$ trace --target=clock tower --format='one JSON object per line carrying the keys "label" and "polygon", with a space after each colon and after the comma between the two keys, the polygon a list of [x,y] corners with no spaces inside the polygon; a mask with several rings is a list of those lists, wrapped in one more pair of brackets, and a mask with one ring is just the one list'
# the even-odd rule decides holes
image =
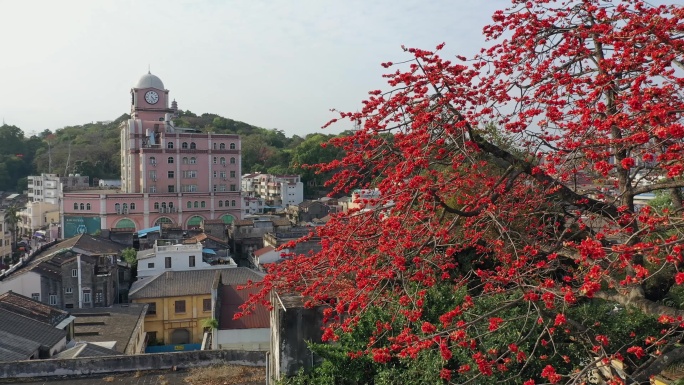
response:
{"label": "clock tower", "polygon": [[139,119],[143,121],[164,121],[165,114],[175,112],[169,106],[169,91],[165,89],[161,80],[156,76],[149,72],[140,78],[135,87],[131,89],[131,119]]}

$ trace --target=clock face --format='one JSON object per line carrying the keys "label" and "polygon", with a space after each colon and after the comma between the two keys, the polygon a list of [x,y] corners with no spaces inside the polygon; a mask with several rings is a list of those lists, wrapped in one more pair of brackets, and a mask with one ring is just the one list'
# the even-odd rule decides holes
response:
{"label": "clock face", "polygon": [[145,99],[147,103],[151,104],[155,104],[157,103],[159,99],[159,95],[154,91],[148,91],[145,95]]}

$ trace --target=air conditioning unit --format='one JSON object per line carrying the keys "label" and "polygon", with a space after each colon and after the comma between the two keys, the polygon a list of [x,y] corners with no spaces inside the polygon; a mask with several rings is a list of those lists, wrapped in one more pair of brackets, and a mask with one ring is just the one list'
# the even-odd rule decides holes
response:
{"label": "air conditioning unit", "polygon": [[156,182],[157,180],[157,178],[155,177],[150,178],[152,179],[152,181]]}
{"label": "air conditioning unit", "polygon": [[166,208],[161,207],[160,209],[159,207],[159,213],[164,213],[166,212]]}

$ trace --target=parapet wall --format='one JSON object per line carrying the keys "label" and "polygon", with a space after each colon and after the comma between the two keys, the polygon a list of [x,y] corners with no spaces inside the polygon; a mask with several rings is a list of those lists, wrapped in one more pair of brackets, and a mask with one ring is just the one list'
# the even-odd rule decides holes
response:
{"label": "parapet wall", "polygon": [[197,351],[149,354],[85,358],[36,360],[8,362],[0,362],[0,379],[12,378],[67,376],[76,376],[124,372],[131,372],[149,370],[169,369],[175,366],[179,369],[217,365],[266,366],[266,352],[227,350],[216,350],[214,351]]}

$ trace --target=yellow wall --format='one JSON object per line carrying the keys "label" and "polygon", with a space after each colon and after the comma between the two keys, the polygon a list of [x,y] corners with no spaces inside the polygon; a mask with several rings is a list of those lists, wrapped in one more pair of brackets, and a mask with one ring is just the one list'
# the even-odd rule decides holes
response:
{"label": "yellow wall", "polygon": [[[203,336],[203,328],[200,321],[207,318],[211,318],[211,310],[203,312],[203,299],[212,299],[210,294],[204,295],[172,297],[164,298],[134,299],[133,303],[156,303],[156,315],[147,315],[145,319],[145,332],[156,332],[158,342],[163,340],[164,344],[171,344],[171,333],[176,329],[184,328],[190,330],[190,343],[201,343]],[[186,313],[175,313],[175,302],[181,300],[185,300]]]}

